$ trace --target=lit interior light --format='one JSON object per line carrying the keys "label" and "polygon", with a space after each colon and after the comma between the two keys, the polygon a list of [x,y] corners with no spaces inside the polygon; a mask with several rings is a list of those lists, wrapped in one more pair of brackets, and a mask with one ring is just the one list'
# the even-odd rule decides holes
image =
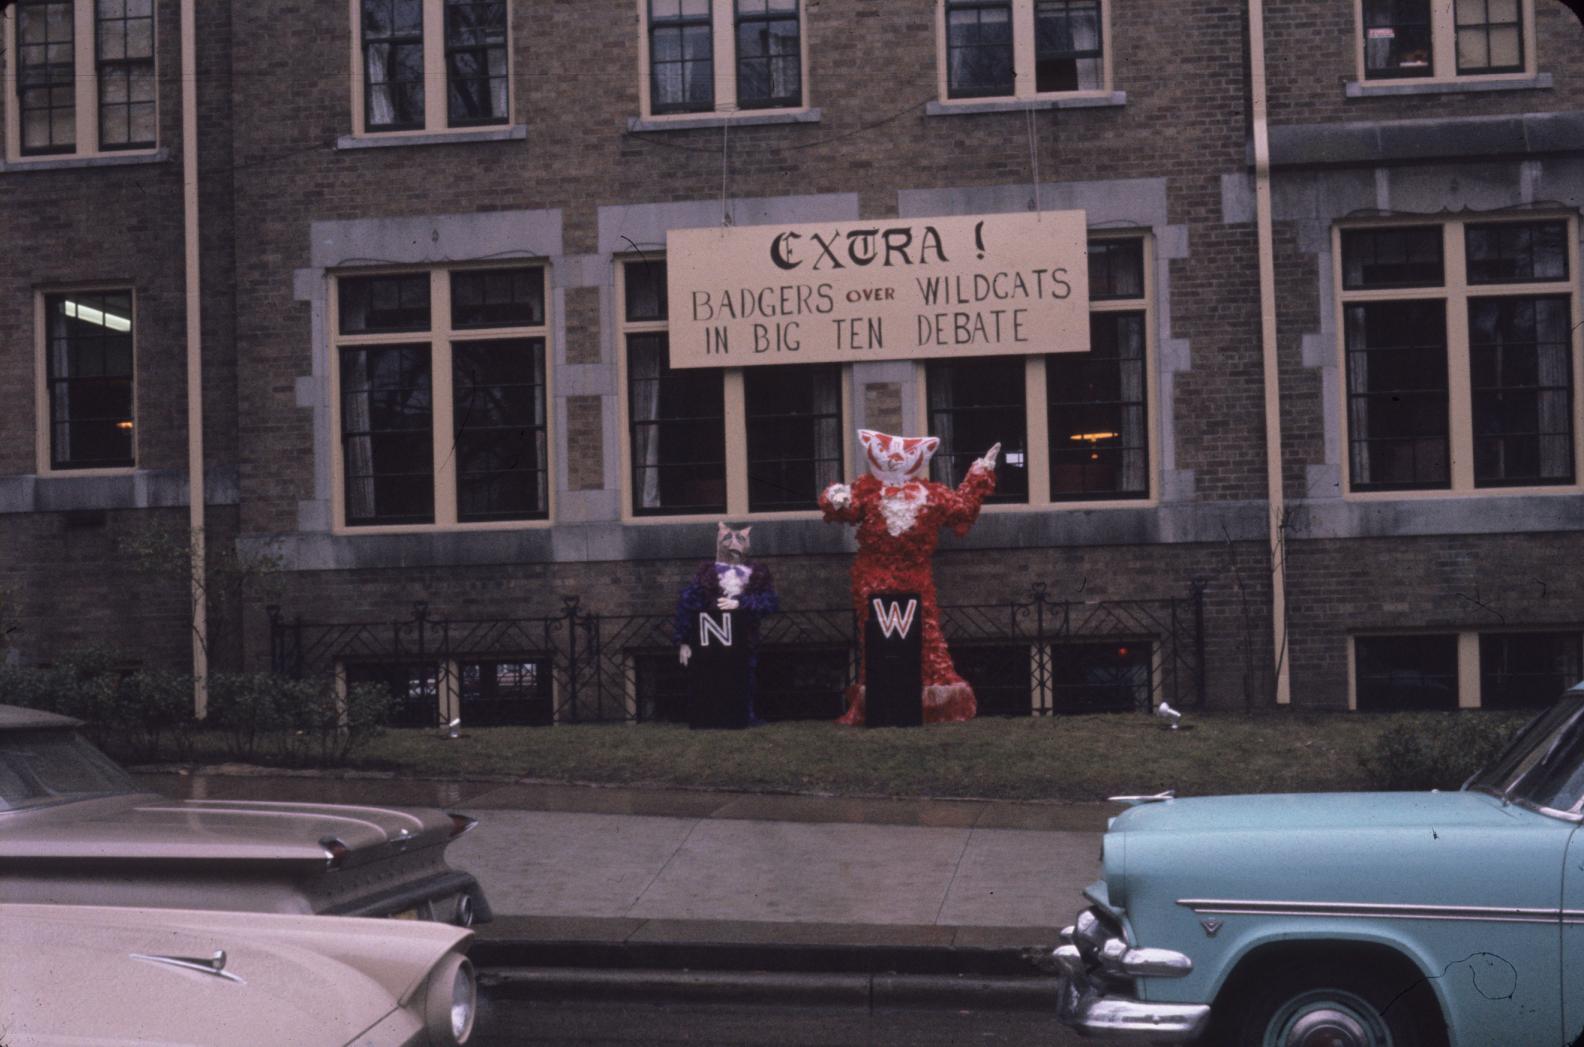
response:
{"label": "lit interior light", "polygon": [[1096,432],[1094,433],[1087,433],[1071,434],[1070,439],[1076,442],[1088,442],[1093,443],[1102,440],[1117,439],[1120,434],[1113,432]]}
{"label": "lit interior light", "polygon": [[1006,465],[1013,468],[1020,468],[1024,466],[1025,462],[1025,455],[1020,452],[1008,452],[1005,459]]}
{"label": "lit interior light", "polygon": [[66,316],[121,332],[128,332],[132,329],[130,319],[116,314],[107,312],[68,299],[64,303]]}
{"label": "lit interior light", "polygon": [[116,427],[121,430],[130,430],[134,428],[134,423],[130,420],[123,420],[116,423]]}

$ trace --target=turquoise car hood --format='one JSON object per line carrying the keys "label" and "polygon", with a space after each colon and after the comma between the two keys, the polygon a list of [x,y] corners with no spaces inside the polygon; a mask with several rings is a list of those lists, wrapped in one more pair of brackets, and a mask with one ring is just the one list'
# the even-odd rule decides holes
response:
{"label": "turquoise car hood", "polygon": [[1117,817],[1112,827],[1114,832],[1256,830],[1381,829],[1391,827],[1510,825],[1525,813],[1487,795],[1460,791],[1446,792],[1318,793],[1277,795],[1242,795],[1179,799],[1135,807]]}

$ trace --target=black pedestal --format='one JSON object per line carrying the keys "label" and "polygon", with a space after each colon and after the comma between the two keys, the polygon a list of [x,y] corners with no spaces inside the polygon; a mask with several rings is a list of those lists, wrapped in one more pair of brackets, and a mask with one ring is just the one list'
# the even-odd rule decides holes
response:
{"label": "black pedestal", "polygon": [[911,592],[879,592],[870,594],[865,635],[865,725],[872,727],[918,726],[922,724],[922,611],[918,594]]}
{"label": "black pedestal", "polygon": [[745,620],[734,619],[731,611],[704,611],[699,612],[693,625],[691,641],[692,655],[689,662],[689,726],[695,728],[743,728],[748,726],[749,667],[750,653]]}

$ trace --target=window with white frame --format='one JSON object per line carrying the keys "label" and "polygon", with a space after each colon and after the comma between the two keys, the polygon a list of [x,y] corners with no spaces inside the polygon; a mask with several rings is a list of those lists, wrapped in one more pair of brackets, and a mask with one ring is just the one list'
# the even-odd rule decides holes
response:
{"label": "window with white frame", "polygon": [[1352,637],[1352,706],[1360,711],[1448,710],[1459,708],[1521,709],[1545,706],[1584,675],[1584,633],[1577,627],[1549,626],[1517,631],[1484,632],[1464,631],[1427,634],[1360,635]]}
{"label": "window with white frame", "polygon": [[509,8],[506,0],[354,0],[358,31],[358,132],[365,133],[432,131],[507,124],[510,120]]}
{"label": "window with white frame", "polygon": [[996,98],[1027,98],[1108,90],[1105,48],[1105,21],[1102,0],[939,0],[942,25],[944,98],[954,100]]}
{"label": "window with white frame", "polygon": [[1533,37],[1531,0],[1358,0],[1363,77],[1368,80],[1430,79],[1434,80],[1524,74],[1529,71]]}
{"label": "window with white frame", "polygon": [[5,70],[7,105],[7,154],[14,159],[69,155],[80,156],[155,149],[157,138],[157,91],[154,0],[18,0],[5,19]]}
{"label": "window with white frame", "polygon": [[336,362],[341,521],[347,527],[481,524],[545,519],[549,512],[545,279],[542,266],[339,276],[336,281]]}
{"label": "window with white frame", "polygon": [[620,265],[630,514],[637,516],[754,513],[815,510],[819,491],[843,477],[845,440],[844,373],[840,365],[785,365],[742,368],[671,368],[668,357],[666,264],[661,259],[628,260]]}
{"label": "window with white frame", "polygon": [[1455,709],[1459,707],[1459,643],[1457,634],[1358,636],[1354,638],[1355,708],[1364,711]]}
{"label": "window with white frame", "polygon": [[1133,236],[1089,240],[1090,351],[1036,356],[976,357],[923,364],[927,429],[942,442],[931,463],[932,479],[949,484],[959,483],[973,462],[995,443],[1002,443],[994,502],[1031,503],[1146,499],[1151,496],[1150,347],[1146,270],[1149,245],[1146,237]]}
{"label": "window with white frame", "polygon": [[1573,219],[1550,217],[1353,228],[1338,230],[1349,488],[1352,492],[1565,486],[1575,484],[1578,433],[1575,426],[1578,338],[1571,319],[1576,280],[1570,260],[1577,238]]}
{"label": "window with white frame", "polygon": [[1531,708],[1549,705],[1565,690],[1584,679],[1584,636],[1577,630],[1513,633],[1486,633],[1479,636],[1481,703],[1483,707],[1508,709]]}
{"label": "window with white frame", "polygon": [[130,468],[135,464],[134,295],[129,288],[46,294],[42,296],[41,365],[41,469],[52,470]]}
{"label": "window with white frame", "polygon": [[797,109],[804,106],[803,12],[800,0],[640,0],[645,59],[646,112],[651,115],[688,114],[774,109]]}

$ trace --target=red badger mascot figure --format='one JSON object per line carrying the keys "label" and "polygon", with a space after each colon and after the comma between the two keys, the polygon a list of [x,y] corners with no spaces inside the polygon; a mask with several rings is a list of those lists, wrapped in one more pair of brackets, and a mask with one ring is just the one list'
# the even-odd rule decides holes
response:
{"label": "red badger mascot figure", "polygon": [[[818,499],[826,521],[856,524],[858,550],[852,569],[852,594],[861,636],[867,623],[870,593],[889,590],[916,591],[921,597],[922,639],[923,720],[927,723],[964,721],[974,717],[978,708],[971,686],[957,674],[941,631],[931,561],[943,526],[960,536],[966,534],[977,518],[983,500],[995,490],[994,470],[1000,443],[974,463],[956,490],[923,478],[940,441],[934,437],[898,437],[863,429],[858,433],[870,471],[850,485],[833,483]],[[848,710],[837,722],[860,726],[866,718],[861,666],[857,683],[848,689]]]}

